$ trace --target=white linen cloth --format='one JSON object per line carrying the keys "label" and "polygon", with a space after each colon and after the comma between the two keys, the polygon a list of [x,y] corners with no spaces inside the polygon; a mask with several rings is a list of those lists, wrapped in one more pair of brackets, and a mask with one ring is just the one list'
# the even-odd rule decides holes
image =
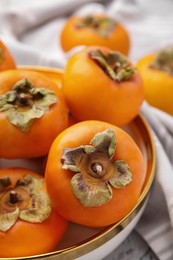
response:
{"label": "white linen cloth", "polygon": [[[11,52],[18,65],[36,65],[58,67],[64,67],[68,58],[77,48],[66,54],[62,51],[59,39],[62,27],[68,16],[76,13],[85,14],[105,12],[124,24],[129,32],[131,39],[131,49],[129,57],[134,62],[144,55],[163,47],[164,45],[173,43],[173,15],[172,17],[173,3],[171,0],[160,0],[156,1],[144,0],[112,0],[106,1],[102,0],[98,1],[88,0],[32,0],[28,1],[18,0],[0,0],[0,36]],[[146,240],[161,260],[169,260],[173,259],[173,117],[151,106],[144,102],[141,111],[145,116],[151,126],[155,142],[157,154],[157,166],[156,177],[149,203],[139,223],[136,228]],[[105,259],[112,259],[113,253]]]}

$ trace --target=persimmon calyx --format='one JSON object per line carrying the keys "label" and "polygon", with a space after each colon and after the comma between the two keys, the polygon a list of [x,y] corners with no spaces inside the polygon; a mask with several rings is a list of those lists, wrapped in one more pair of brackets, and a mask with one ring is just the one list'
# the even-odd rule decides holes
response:
{"label": "persimmon calyx", "polygon": [[13,87],[11,91],[9,91],[3,95],[0,96],[0,111],[3,111],[7,117],[10,123],[14,125],[24,132],[28,132],[29,131],[34,119],[42,117],[52,104],[57,103],[57,97],[53,91],[46,88],[42,88],[34,87],[28,79],[24,78],[16,83]]}
{"label": "persimmon calyx", "polygon": [[97,133],[93,138],[88,145],[83,145],[76,148],[65,148],[62,155],[61,160],[63,169],[73,171],[77,174],[74,174],[71,180],[71,185],[73,193],[81,204],[86,207],[95,207],[100,206],[108,202],[112,199],[112,188],[123,188],[132,181],[132,174],[127,163],[122,160],[118,160],[114,161],[113,158],[115,151],[116,143],[116,139],[115,132],[111,129],[106,129],[105,131]]}
{"label": "persimmon calyx", "polygon": [[0,49],[0,64],[2,64],[4,59],[4,51],[1,47]]}
{"label": "persimmon calyx", "polygon": [[0,194],[0,231],[4,232],[11,228],[15,224],[18,219],[33,223],[40,223],[49,217],[51,212],[51,204],[48,195],[41,190],[43,185],[43,179],[36,178],[30,175],[25,175],[22,180],[17,181],[16,185],[12,189],[11,185],[8,190],[6,186]]}
{"label": "persimmon calyx", "polygon": [[119,52],[117,51],[110,51],[106,54],[104,54],[101,50],[97,49],[99,50],[93,50],[88,52],[89,57],[98,64],[99,67],[113,80],[119,82],[125,81],[131,78],[132,76],[136,71],[136,70],[133,66],[129,64],[129,62],[125,56]]}
{"label": "persimmon calyx", "polygon": [[116,28],[117,24],[117,22],[109,17],[105,17],[97,16],[99,17],[89,15],[89,16],[84,17],[80,19],[80,20],[76,22],[75,26],[77,27],[75,28],[89,28],[93,30],[102,37],[105,38],[107,38],[112,31]]}
{"label": "persimmon calyx", "polygon": [[150,65],[150,67],[155,69],[160,70],[167,73],[168,74],[173,77],[173,47],[170,47],[166,48],[157,53],[157,54],[154,60],[153,61]]}
{"label": "persimmon calyx", "polygon": [[11,181],[9,177],[3,177],[5,178],[1,178],[0,181],[0,195],[1,193],[2,192],[3,192],[5,188],[9,186],[11,183]]}

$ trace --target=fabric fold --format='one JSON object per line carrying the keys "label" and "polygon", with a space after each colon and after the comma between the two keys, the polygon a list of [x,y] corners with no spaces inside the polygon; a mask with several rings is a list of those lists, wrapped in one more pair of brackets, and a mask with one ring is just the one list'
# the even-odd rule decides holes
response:
{"label": "fabric fold", "polygon": [[[24,65],[47,66],[60,68],[64,68],[69,57],[83,46],[79,46],[66,53],[64,53],[61,47],[60,38],[62,28],[66,20],[71,15],[76,14],[105,13],[123,23],[127,28],[130,35],[131,43],[131,49],[129,58],[134,62],[143,56],[157,50],[162,47],[168,45],[173,44],[173,31],[172,33],[173,19],[172,13],[173,3],[171,0],[146,1],[134,0],[111,0],[107,1],[101,0],[48,0],[27,1],[19,0],[0,0],[0,36],[11,52],[18,65]],[[173,219],[173,120],[172,116],[150,105],[145,101],[141,108],[141,112],[144,116],[151,127],[156,147],[157,161],[156,177],[151,194],[151,198],[143,215],[137,227],[137,229],[151,246],[161,260],[173,259],[173,241],[172,237]]]}

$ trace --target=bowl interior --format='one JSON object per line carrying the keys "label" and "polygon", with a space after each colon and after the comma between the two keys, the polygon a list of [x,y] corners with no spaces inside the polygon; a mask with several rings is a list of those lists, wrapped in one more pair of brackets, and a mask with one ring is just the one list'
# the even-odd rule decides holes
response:
{"label": "bowl interior", "polygon": [[[124,127],[124,130],[131,135],[134,140],[141,150],[143,154],[145,162],[146,172],[146,177],[142,192],[135,207],[129,213],[126,217],[117,223],[105,228],[91,228],[80,225],[74,223],[70,223],[67,232],[61,242],[57,246],[54,252],[47,253],[47,254],[31,256],[19,258],[8,258],[11,259],[52,259],[72,259],[75,251],[75,256],[78,257],[100,246],[112,238],[129,224],[139,211],[145,201],[146,195],[148,194],[153,181],[154,176],[155,164],[155,151],[154,144],[150,130],[148,125],[144,118],[140,114],[129,124]],[[44,168],[43,164],[44,158],[40,158],[36,159],[18,159],[12,160],[0,159],[1,167],[24,167],[39,172],[40,174],[44,174]],[[20,69],[30,70],[43,73],[53,80],[57,85],[57,86],[61,88],[62,78],[63,71],[59,69],[42,67],[24,66],[20,67]]]}

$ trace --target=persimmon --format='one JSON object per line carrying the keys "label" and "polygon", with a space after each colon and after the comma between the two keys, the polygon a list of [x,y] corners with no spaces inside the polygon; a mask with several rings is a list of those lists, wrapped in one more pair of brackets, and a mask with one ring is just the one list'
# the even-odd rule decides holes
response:
{"label": "persimmon", "polygon": [[9,70],[0,73],[0,123],[1,127],[0,136],[0,157],[7,158],[19,158],[38,157],[47,154],[52,143],[56,136],[64,129],[68,126],[68,111],[66,102],[62,92],[51,79],[41,73],[30,71],[21,70]]}
{"label": "persimmon", "polygon": [[74,54],[68,61],[64,71],[62,89],[70,110],[75,118],[80,121],[83,120],[92,120],[90,119],[105,121],[120,126],[127,124],[138,114],[143,100],[143,86],[141,78],[138,72],[126,57],[120,53],[112,51],[109,49],[95,46],[86,48]]}
{"label": "persimmon", "polygon": [[137,67],[143,79],[144,87],[144,91],[145,99],[152,105],[172,115],[173,115],[173,94],[172,90],[173,82],[173,47],[168,47],[166,48],[161,50],[143,57],[137,62]]}
{"label": "persimmon", "polygon": [[16,69],[16,64],[13,57],[12,56],[9,50],[6,46],[2,41],[1,39],[0,41],[0,71],[2,71],[10,69]]}
{"label": "persimmon", "polygon": [[4,168],[0,170],[0,257],[3,258],[19,257],[35,255],[49,252],[55,249],[56,246],[63,236],[67,228],[68,222],[58,214],[53,208],[46,190],[44,178],[35,172],[21,168]]}
{"label": "persimmon", "polygon": [[108,123],[94,120],[80,122],[68,128],[59,134],[53,143],[49,151],[45,174],[45,181],[49,195],[54,206],[58,213],[68,220],[80,224],[93,227],[107,226],[120,220],[128,214],[135,205],[141,193],[145,177],[145,165],[143,156],[139,148],[130,135],[120,128]]}
{"label": "persimmon", "polygon": [[113,50],[118,50],[126,55],[129,53],[130,45],[130,41],[129,34],[124,26],[120,23],[111,18],[106,15],[100,14],[101,15],[78,16],[74,16],[68,19],[63,28],[61,34],[61,44],[64,51],[68,51],[74,47],[81,45],[90,46],[96,45],[103,46],[107,47]]}

